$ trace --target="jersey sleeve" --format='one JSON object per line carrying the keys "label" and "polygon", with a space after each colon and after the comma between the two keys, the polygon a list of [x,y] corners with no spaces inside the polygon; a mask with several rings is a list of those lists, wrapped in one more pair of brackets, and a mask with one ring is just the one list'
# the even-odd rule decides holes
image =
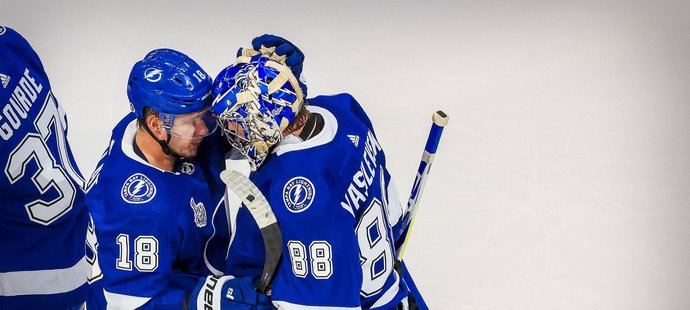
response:
{"label": "jersey sleeve", "polygon": [[407,216],[411,216],[407,207],[407,202],[400,199],[399,192],[395,183],[387,169],[384,169],[384,175],[383,173],[385,191],[382,194],[382,200],[384,200],[385,209],[387,216],[388,223],[391,228],[393,241],[396,245],[396,249],[398,248],[398,244],[402,244],[404,241],[405,234],[407,227],[403,227],[405,222],[404,220]]}
{"label": "jersey sleeve", "polygon": [[0,133],[0,160],[3,172],[0,177],[0,261],[0,309],[19,308],[39,309],[46,308],[68,308],[84,302],[88,289],[90,262],[84,251],[88,214],[83,202],[83,179],[72,155],[67,138],[67,116],[53,94],[48,77],[37,54],[26,39],[12,29],[0,25]]}
{"label": "jersey sleeve", "polygon": [[103,274],[103,294],[108,305],[125,309],[139,308],[146,309],[164,306],[174,306],[182,304],[185,291],[184,283],[194,282],[198,279],[189,280],[190,275],[183,274],[173,270],[173,265],[180,240],[170,231],[178,229],[174,218],[164,212],[165,201],[154,200],[148,203],[130,204],[119,197],[119,188],[110,188],[116,195],[105,195],[101,192],[109,188],[95,187],[87,196],[87,202],[94,218],[96,233],[99,244],[98,249],[98,261]]}

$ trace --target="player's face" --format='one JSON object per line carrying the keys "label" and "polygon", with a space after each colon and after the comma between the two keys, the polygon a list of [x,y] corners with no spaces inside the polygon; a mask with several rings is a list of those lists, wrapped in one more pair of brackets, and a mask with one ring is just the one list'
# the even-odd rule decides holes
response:
{"label": "player's face", "polygon": [[173,124],[168,131],[171,136],[169,145],[173,151],[186,158],[194,157],[197,153],[197,149],[204,137],[215,131],[217,125],[207,109],[197,112],[174,116]]}
{"label": "player's face", "polygon": [[245,134],[243,127],[238,124],[238,123],[230,121],[226,122],[226,127],[227,131],[231,136],[236,143],[242,144],[246,145],[249,142],[246,137]]}
{"label": "player's face", "polygon": [[161,119],[163,123],[163,126],[170,135],[181,138],[188,139],[195,139],[202,138],[214,132],[217,127],[215,120],[208,109],[200,110],[202,111],[179,115],[172,115],[164,114]]}

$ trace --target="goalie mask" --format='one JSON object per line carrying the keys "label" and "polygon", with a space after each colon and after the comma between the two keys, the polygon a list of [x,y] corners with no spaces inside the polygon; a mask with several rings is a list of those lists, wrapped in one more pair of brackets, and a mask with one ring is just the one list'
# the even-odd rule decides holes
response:
{"label": "goalie mask", "polygon": [[213,90],[215,98],[212,107],[213,112],[229,143],[243,154],[249,160],[252,170],[256,170],[265,160],[271,148],[283,140],[283,130],[292,122],[304,103],[303,93],[296,79],[290,69],[284,64],[284,57],[276,56],[271,49],[262,49],[261,53],[245,49],[242,56],[239,56],[234,64],[222,70],[215,80]]}

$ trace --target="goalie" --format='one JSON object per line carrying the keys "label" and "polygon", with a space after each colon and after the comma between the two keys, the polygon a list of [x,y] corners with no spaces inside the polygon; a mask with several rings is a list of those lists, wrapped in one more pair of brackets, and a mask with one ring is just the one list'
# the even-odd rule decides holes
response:
{"label": "goalie", "polygon": [[[386,168],[386,158],[369,118],[357,101],[349,94],[316,97],[306,100],[306,87],[292,72],[300,73],[302,68],[287,68],[284,57],[276,55],[272,48],[259,50],[243,50],[234,64],[221,71],[214,81],[214,100],[212,110],[229,144],[233,146],[234,158],[242,157],[245,165],[231,169],[245,172],[266,198],[280,226],[283,255],[274,273],[270,297],[247,289],[246,280],[261,275],[266,253],[260,228],[248,208],[235,207],[230,220],[233,233],[225,273],[233,276],[209,277],[197,287],[198,295],[191,303],[191,308],[239,308],[243,306],[288,309],[405,309],[425,306],[418,293],[395,269],[395,245],[404,229],[401,219],[405,210],[399,200],[397,191]],[[236,181],[223,178],[231,188]]]}

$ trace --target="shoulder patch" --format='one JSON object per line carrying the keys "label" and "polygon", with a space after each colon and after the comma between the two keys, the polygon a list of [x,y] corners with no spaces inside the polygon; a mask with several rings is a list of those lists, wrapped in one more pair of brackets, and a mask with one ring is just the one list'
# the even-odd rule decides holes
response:
{"label": "shoulder patch", "polygon": [[121,190],[121,196],[123,200],[129,203],[136,204],[140,204],[148,202],[153,199],[156,193],[156,188],[152,181],[147,177],[140,173],[136,173],[129,177],[124,183]]}
{"label": "shoulder patch", "polygon": [[0,26],[0,35],[1,35],[5,34],[6,30],[7,29],[3,26]]}
{"label": "shoulder patch", "polygon": [[286,183],[283,189],[283,199],[286,206],[289,211],[295,213],[299,213],[309,208],[313,201],[315,196],[315,189],[313,184],[309,179],[299,176],[291,179]]}

